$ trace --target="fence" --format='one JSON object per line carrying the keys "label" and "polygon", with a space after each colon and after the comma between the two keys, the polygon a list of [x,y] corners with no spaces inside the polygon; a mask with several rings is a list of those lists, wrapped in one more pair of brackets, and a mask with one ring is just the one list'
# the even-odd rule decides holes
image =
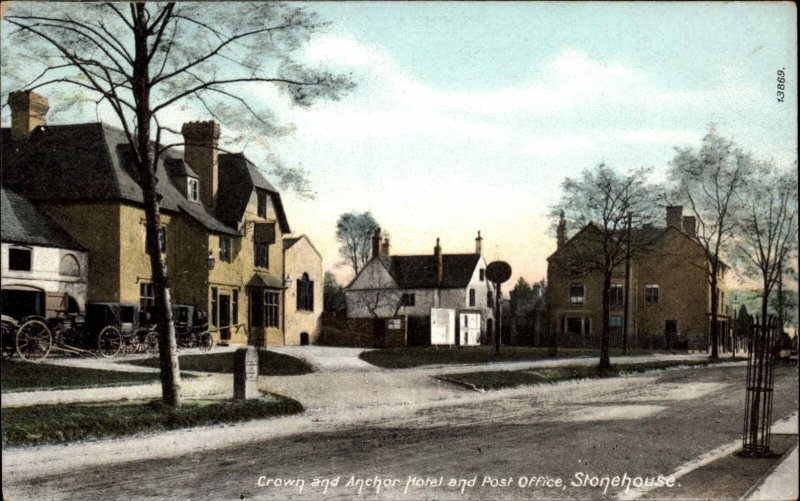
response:
{"label": "fence", "polygon": [[[705,352],[708,348],[708,338],[704,336],[666,336],[662,334],[651,335],[629,334],[627,341],[627,349],[683,351],[696,351]],[[568,333],[557,333],[557,343],[559,348],[576,348],[599,349],[601,342],[601,335],[584,335]],[[613,349],[621,349],[623,344],[623,337],[621,333],[613,332],[609,338],[609,347]],[[542,346],[551,346],[554,341],[551,336],[542,336]]]}
{"label": "fence", "polygon": [[772,401],[774,382],[775,341],[779,330],[778,319],[772,316],[760,323],[757,316],[751,324],[748,342],[749,346],[748,365],[746,385],[745,413],[743,423],[743,444],[742,455],[756,457],[762,457],[770,454],[770,441]]}

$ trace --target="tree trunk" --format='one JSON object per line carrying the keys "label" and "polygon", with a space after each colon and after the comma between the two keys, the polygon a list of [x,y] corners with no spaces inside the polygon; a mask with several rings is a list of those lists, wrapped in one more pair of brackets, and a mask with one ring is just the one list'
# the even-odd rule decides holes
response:
{"label": "tree trunk", "polygon": [[602,330],[600,352],[599,370],[604,371],[610,369],[611,365],[609,355],[609,340],[610,336],[609,325],[609,296],[608,291],[610,290],[611,280],[611,273],[609,272],[604,275],[602,301]]}
{"label": "tree trunk", "polygon": [[712,264],[711,291],[711,318],[710,331],[711,353],[710,358],[714,360],[719,359],[718,340],[718,314],[719,304],[718,281],[718,263],[715,259]]}
{"label": "tree trunk", "polygon": [[146,223],[146,249],[150,259],[155,304],[153,311],[159,337],[159,355],[161,372],[162,396],[164,403],[170,406],[178,406],[181,399],[181,389],[175,332],[172,317],[170,294],[166,268],[161,252],[159,238],[160,226],[160,210],[156,190],[157,179],[155,174],[156,160],[150,146],[150,126],[152,118],[150,106],[150,84],[148,63],[147,22],[143,4],[136,4],[137,17],[135,27],[135,58],[133,68],[132,89],[135,101],[137,126],[136,135],[137,160],[140,186],[142,190]]}

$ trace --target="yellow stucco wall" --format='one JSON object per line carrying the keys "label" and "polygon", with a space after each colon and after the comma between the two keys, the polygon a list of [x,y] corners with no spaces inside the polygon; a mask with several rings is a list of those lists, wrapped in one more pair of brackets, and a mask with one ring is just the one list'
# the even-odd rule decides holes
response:
{"label": "yellow stucco wall", "polygon": [[[291,284],[286,292],[285,308],[286,312],[285,323],[286,345],[299,345],[301,333],[308,333],[310,344],[315,344],[321,332],[321,316],[323,305],[323,292],[324,284],[322,259],[309,242],[308,238],[304,237],[285,251],[285,264],[286,272],[292,279]],[[314,294],[313,311],[298,310],[297,305],[297,280],[301,278],[305,272],[314,284]]]}

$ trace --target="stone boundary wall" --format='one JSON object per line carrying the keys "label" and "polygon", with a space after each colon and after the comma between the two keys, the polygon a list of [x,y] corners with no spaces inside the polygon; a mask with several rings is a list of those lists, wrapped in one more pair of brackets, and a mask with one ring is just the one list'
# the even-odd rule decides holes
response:
{"label": "stone boundary wall", "polygon": [[[316,344],[328,346],[374,348],[390,348],[406,346],[406,335],[407,321],[405,316],[396,319],[350,318],[332,315],[327,313],[322,315],[322,325],[321,334]],[[400,329],[391,328],[399,323]]]}

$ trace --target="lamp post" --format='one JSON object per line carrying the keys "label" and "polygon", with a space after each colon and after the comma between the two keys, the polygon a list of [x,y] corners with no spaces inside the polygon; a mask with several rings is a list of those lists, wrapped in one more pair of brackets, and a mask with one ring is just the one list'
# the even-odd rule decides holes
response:
{"label": "lamp post", "polygon": [[737,323],[736,321],[737,315],[738,295],[735,293],[733,301],[734,312],[733,319],[733,327],[731,331],[732,353],[732,358],[736,358],[736,348],[737,338],[736,333]]}

